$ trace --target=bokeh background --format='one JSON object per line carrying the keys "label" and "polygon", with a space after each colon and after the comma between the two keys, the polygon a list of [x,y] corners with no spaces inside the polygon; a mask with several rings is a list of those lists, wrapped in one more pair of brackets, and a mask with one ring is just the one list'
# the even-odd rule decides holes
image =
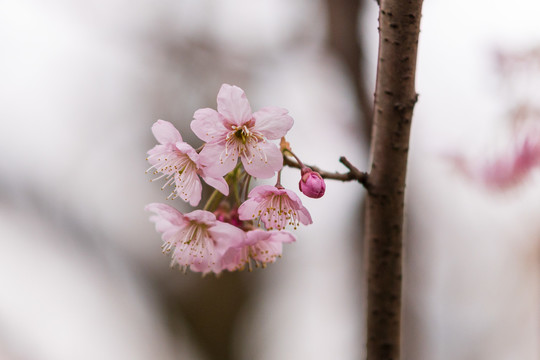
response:
{"label": "bokeh background", "polygon": [[[2,0],[0,8],[0,360],[143,359],[229,360],[234,359],[362,359],[364,352],[364,270],[362,234],[363,191],[359,184],[327,182],[327,193],[321,200],[302,198],[315,223],[296,231],[297,242],[285,248],[284,256],[265,270],[203,277],[169,268],[169,259],[160,252],[160,239],[142,208],[149,202],[165,201],[166,195],[146,174],[146,151],[155,144],[149,128],[157,118],[173,122],[193,146],[201,144],[188,130],[195,109],[214,106],[221,83],[236,84],[245,90],[254,110],[270,105],[288,108],[296,123],[287,137],[296,153],[307,163],[332,171],[346,171],[337,159],[344,154],[362,170],[368,165],[369,126],[377,52],[377,4],[366,0],[188,0],[140,1]],[[403,358],[413,360],[531,360],[540,358],[540,180],[535,170],[512,188],[493,188],[459,170],[451,159],[458,157],[474,169],[511,153],[516,135],[537,128],[540,118],[540,5],[534,0],[429,1],[424,4],[417,73],[418,102],[413,125],[408,182],[403,322]],[[300,176],[295,169],[284,169],[284,185],[295,189]],[[190,209],[178,199],[173,205],[186,211]]]}

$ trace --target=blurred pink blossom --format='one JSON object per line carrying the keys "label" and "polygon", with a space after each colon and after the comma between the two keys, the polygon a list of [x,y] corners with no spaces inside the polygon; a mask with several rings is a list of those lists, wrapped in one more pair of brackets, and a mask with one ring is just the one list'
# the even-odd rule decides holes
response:
{"label": "blurred pink blossom", "polygon": [[497,189],[508,189],[516,186],[522,183],[530,173],[531,171],[540,166],[540,140],[539,133],[535,132],[521,139],[517,139],[511,151],[490,161],[485,161],[483,164],[466,160],[463,156],[459,155],[450,156],[452,162],[456,165],[457,169],[471,179],[481,183],[490,188]]}

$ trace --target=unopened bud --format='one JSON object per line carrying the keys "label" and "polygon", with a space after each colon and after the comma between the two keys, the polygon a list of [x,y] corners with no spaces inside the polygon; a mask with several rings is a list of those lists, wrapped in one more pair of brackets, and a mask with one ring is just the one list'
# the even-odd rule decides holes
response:
{"label": "unopened bud", "polygon": [[324,180],[320,174],[305,166],[301,171],[302,176],[299,185],[300,191],[305,195],[312,198],[319,198],[323,196],[325,192],[326,186]]}
{"label": "unopened bud", "polygon": [[237,207],[231,208],[229,204],[223,201],[219,206],[214,213],[218,221],[225,222],[240,228],[242,227],[242,222],[239,220],[238,209]]}

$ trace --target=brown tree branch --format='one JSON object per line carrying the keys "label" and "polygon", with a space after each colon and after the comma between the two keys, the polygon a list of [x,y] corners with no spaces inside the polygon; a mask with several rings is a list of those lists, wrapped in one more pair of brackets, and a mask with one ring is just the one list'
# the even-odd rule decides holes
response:
{"label": "brown tree branch", "polygon": [[[349,169],[348,173],[331,172],[325,171],[316,166],[305,165],[318,173],[325,179],[329,179],[341,181],[345,182],[350,181],[357,181],[363,185],[367,187],[368,179],[368,174],[359,170],[354,166],[344,157],[340,157],[339,161],[345,165]],[[284,160],[284,165],[295,168],[300,169],[302,168],[300,164],[296,161],[291,159],[286,156],[283,156]]]}
{"label": "brown tree branch", "polygon": [[367,360],[398,360],[400,355],[401,290],[402,272],[402,247],[405,181],[406,176],[410,129],[413,109],[417,99],[415,88],[415,74],[422,0],[381,0],[379,12],[379,48],[371,152],[372,159],[367,198],[366,227],[366,238],[368,242],[368,298],[367,321]]}

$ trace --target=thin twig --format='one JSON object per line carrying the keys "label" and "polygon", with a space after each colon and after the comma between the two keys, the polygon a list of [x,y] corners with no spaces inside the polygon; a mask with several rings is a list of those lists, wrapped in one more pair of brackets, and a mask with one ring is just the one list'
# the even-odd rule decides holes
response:
{"label": "thin twig", "polygon": [[360,171],[359,169],[354,166],[350,162],[346,157],[343,156],[338,160],[350,170],[348,174],[350,174],[356,179],[363,185],[366,187],[368,186],[368,174],[369,173]]}
{"label": "thin twig", "polygon": [[[351,164],[345,157],[341,157],[340,162],[344,164],[350,171],[346,173],[332,172],[325,171],[317,167],[318,166],[305,165],[318,173],[325,179],[329,179],[341,181],[345,182],[350,181],[357,181],[366,187],[368,186],[368,173],[362,172]],[[296,161],[284,155],[284,165],[295,168],[301,169],[300,164]]]}

